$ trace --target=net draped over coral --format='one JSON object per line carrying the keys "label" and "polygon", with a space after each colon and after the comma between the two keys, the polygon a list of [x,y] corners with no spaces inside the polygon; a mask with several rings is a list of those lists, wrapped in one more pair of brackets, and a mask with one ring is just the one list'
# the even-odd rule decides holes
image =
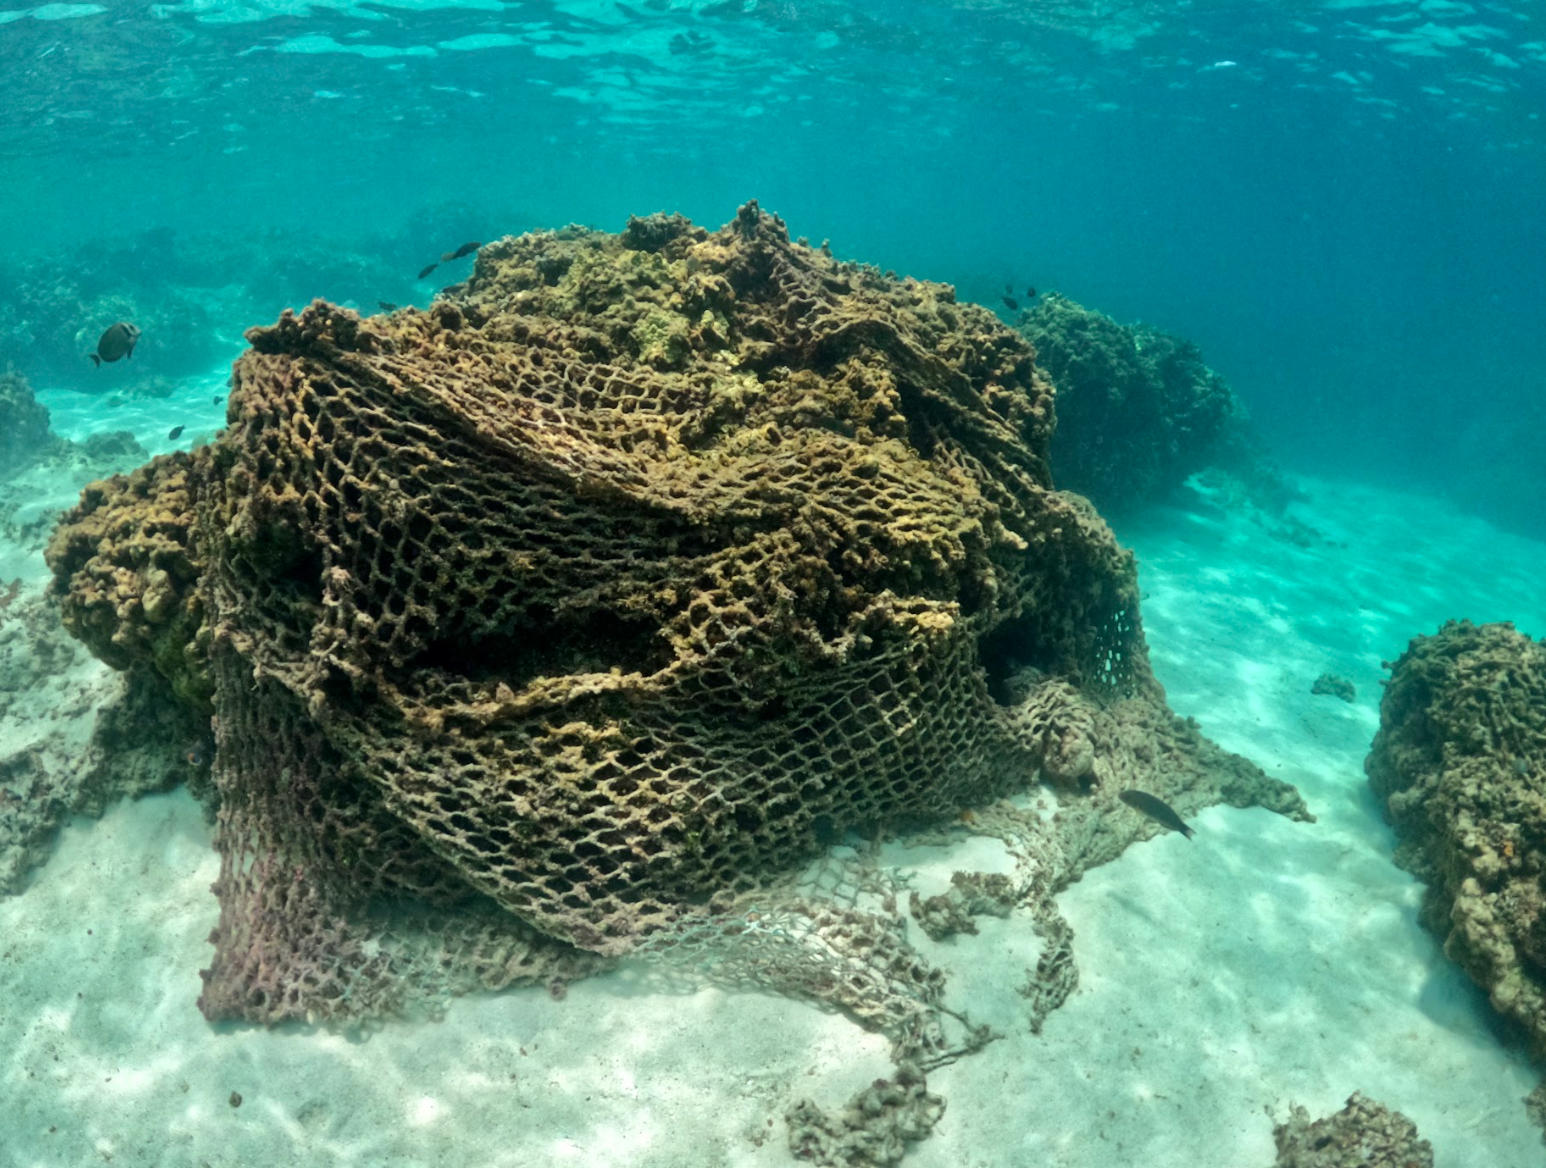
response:
{"label": "net draped over coral", "polygon": [[[395,1007],[413,982],[457,988],[565,976],[720,918],[851,828],[874,833],[953,816],[1043,777],[1090,797],[1063,847],[1065,870],[1112,855],[1148,824],[1098,827],[1118,788],[1145,779],[1186,809],[1222,796],[1303,813],[1295,795],[1172,717],[1146,665],[1133,563],[1084,499],[1052,489],[1047,467],[1054,398],[1027,342],[948,288],[834,260],[752,204],[712,234],[675,215],[634,219],[620,235],[574,228],[504,239],[481,249],[474,276],[430,306],[366,319],[322,302],[247,334],[252,347],[235,365],[227,428],[212,445],[90,489],[50,549],[67,624],[108,659],[151,661],[187,700],[207,703],[216,717],[220,921],[201,1005],[212,1018],[350,1017]],[[907,964],[881,928],[855,947]]]}

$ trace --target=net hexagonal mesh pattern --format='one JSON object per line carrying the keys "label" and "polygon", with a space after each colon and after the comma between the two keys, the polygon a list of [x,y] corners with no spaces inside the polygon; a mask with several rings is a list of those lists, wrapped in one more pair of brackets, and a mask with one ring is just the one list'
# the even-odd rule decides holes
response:
{"label": "net hexagonal mesh pattern", "polygon": [[[248,335],[252,348],[236,363],[228,429],[188,469],[204,627],[186,652],[214,687],[221,917],[201,1005],[211,1017],[351,1017],[394,1006],[413,980],[451,989],[571,975],[662,938],[746,935],[745,921],[715,924],[847,828],[882,830],[938,818],[1027,784],[1039,770],[1073,787],[1117,774],[1099,750],[1124,702],[1171,745],[1159,754],[1192,784],[1220,753],[1196,735],[1174,734],[1143,645],[1133,564],[1085,500],[1052,490],[1046,464],[1053,396],[1026,342],[944,286],[896,278],[790,241],[782,223],[751,204],[714,234],[673,215],[637,219],[619,236],[574,228],[501,240],[482,249],[473,278],[430,308],[365,319],[321,302]],[[847,910],[816,910],[794,934],[817,938],[826,911],[850,968],[883,951],[901,974],[846,979],[845,985],[912,983],[920,1002],[937,999],[935,976]],[[81,549],[54,565],[68,618],[98,575],[133,579]],[[820,992],[807,949],[765,982]]]}

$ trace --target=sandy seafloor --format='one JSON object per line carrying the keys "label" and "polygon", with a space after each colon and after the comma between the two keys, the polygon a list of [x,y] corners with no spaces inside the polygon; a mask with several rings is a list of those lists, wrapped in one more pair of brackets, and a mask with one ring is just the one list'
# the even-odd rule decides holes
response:
{"label": "sandy seafloor", "polygon": [[[1196,839],[1166,833],[1088,875],[1059,899],[1075,931],[1080,986],[1037,1037],[1028,1032],[1019,987],[1039,948],[1027,918],[979,918],[981,933],[935,945],[914,927],[915,944],[951,974],[948,999],[1005,1036],[929,1078],[949,1104],[934,1133],[906,1158],[916,1168],[1270,1166],[1273,1124],[1295,1102],[1323,1116],[1357,1089],[1414,1118],[1442,1168],[1525,1168],[1546,1163],[1546,1146],[1520,1104],[1538,1077],[1494,1024],[1488,1006],[1416,922],[1420,886],[1389,862],[1393,841],[1363,780],[1362,763],[1377,724],[1382,662],[1449,618],[1510,619],[1536,637],[1546,631],[1546,546],[1503,534],[1436,501],[1311,480],[1295,514],[1327,537],[1307,549],[1205,505],[1161,509],[1122,535],[1140,554],[1145,620],[1154,666],[1177,713],[1195,716],[1214,739],[1298,786],[1320,820],[1314,825],[1218,806],[1195,817]],[[783,1113],[801,1095],[835,1108],[888,1069],[885,1039],[801,1002],[711,988],[663,990],[636,968],[574,984],[563,1001],[535,989],[458,1000],[441,1022],[387,1023],[363,1039],[296,1026],[272,1030],[207,1024],[195,1006],[217,908],[209,889],[218,866],[199,807],[180,791],[112,806],[101,820],[76,819],[24,894],[0,901],[0,1168],[73,1168],[84,1165],[526,1168],[533,1165],[700,1166],[789,1164]],[[221,424],[220,379],[170,399],[106,408],[102,399],[40,393],[65,436],[130,425],[153,452],[181,422],[185,444]],[[953,868],[1008,869],[997,842],[965,835],[955,848],[885,849],[885,863],[914,868],[920,893],[940,892]],[[0,725],[0,758],[24,747],[52,715],[53,687],[39,686],[37,718]],[[0,574],[42,580],[41,559],[0,548]],[[1355,704],[1309,693],[1323,670],[1355,682]],[[40,504],[74,496],[69,484],[38,482]]]}

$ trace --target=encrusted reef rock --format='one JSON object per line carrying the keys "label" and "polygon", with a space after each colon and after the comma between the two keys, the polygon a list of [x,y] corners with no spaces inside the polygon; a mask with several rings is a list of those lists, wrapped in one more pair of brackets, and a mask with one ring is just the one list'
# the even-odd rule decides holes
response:
{"label": "encrusted reef rock", "polygon": [[1289,1121],[1275,1128],[1274,1137],[1278,1153],[1274,1168],[1434,1168],[1432,1145],[1418,1136],[1417,1128],[1408,1118],[1355,1091],[1342,1111],[1312,1122],[1307,1111],[1298,1105],[1292,1107]]}
{"label": "encrusted reef rock", "polygon": [[1050,453],[1056,485],[1088,495],[1102,510],[1132,507],[1158,499],[1194,472],[1217,466],[1237,477],[1258,507],[1281,508],[1288,493],[1246,423],[1243,409],[1223,378],[1204,364],[1196,344],[1143,325],[1124,326],[1059,294],[1047,294],[1018,318],[1017,327],[1034,344],[1038,364],[1056,385],[1058,426]]}
{"label": "encrusted reef rock", "polygon": [[161,456],[129,474],[89,484],[76,508],[55,531],[46,553],[55,581],[65,627],[107,664],[124,671],[139,663],[152,665],[182,698],[207,718],[212,689],[209,673],[207,629],[197,588],[204,566],[194,546],[195,510],[189,482],[195,456],[179,452]]}
{"label": "encrusted reef rock", "polygon": [[[201,1004],[208,1016],[349,1018],[400,1004],[405,981],[438,976],[446,988],[570,974],[728,911],[735,896],[791,870],[837,833],[947,817],[1047,773],[1107,827],[1082,819],[1047,885],[1115,852],[1151,826],[1114,803],[1124,785],[1163,790],[1184,811],[1221,797],[1306,815],[1295,791],[1215,747],[1170,714],[1147,666],[1133,562],[1085,500],[1050,488],[1051,391],[1024,340],[941,285],[897,280],[790,241],[782,222],[750,204],[716,233],[674,215],[636,219],[619,235],[574,228],[500,240],[481,249],[473,277],[430,307],[365,319],[322,302],[247,334],[252,348],[236,363],[227,431],[193,455],[91,488],[56,537],[51,563],[70,624],[109,660],[147,659],[216,715],[220,919]],[[816,974],[805,960],[785,980],[851,1001],[879,981]],[[860,962],[880,950],[854,914],[831,913]],[[936,1001],[934,973],[914,979]]]}
{"label": "encrusted reef rock", "polygon": [[[59,826],[75,814],[99,810],[102,782],[101,757],[91,734],[92,721],[123,687],[121,679],[91,660],[86,649],[62,630],[58,614],[37,587],[15,579],[0,590],[0,774],[0,896],[20,891],[30,870],[51,852]],[[141,771],[124,787],[140,791]]]}
{"label": "encrusted reef rock", "polygon": [[65,443],[51,432],[49,414],[46,408],[37,402],[25,377],[14,371],[0,372],[0,477],[6,476],[63,447]]}
{"label": "encrusted reef rock", "polygon": [[1444,940],[1445,952],[1484,989],[1499,1012],[1523,1025],[1531,1036],[1537,1056],[1546,1055],[1546,783],[1546,648],[1509,625],[1449,622],[1434,636],[1417,637],[1394,666],[1381,705],[1381,726],[1365,764],[1368,777],[1400,839],[1395,860],[1426,883],[1423,922]]}

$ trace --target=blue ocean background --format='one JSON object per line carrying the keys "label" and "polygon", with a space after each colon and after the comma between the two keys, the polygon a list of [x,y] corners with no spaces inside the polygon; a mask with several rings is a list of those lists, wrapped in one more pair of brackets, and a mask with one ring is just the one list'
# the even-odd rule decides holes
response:
{"label": "blue ocean background", "polygon": [[[1525,1044],[1419,920],[1424,885],[1392,861],[1397,841],[1364,774],[1390,660],[1449,620],[1511,621],[1536,638],[1546,627],[1546,14],[1530,0],[1200,0],[1171,4],[1044,0],[197,0],[180,4],[0,3],[0,367],[24,374],[58,434],[81,444],[0,481],[0,800],[77,790],[125,682],[61,629],[41,549],[88,479],[211,441],[226,422],[228,370],[249,329],[320,297],[369,313],[420,305],[472,273],[471,256],[428,265],[465,243],[576,222],[615,233],[634,215],[677,211],[714,230],[750,199],[838,257],[953,286],[1013,324],[1031,288],[1191,340],[1248,411],[1294,502],[1274,515],[1202,485],[1130,512],[1100,506],[1137,559],[1149,658],[1176,715],[1301,791],[1317,823],[1220,804],[1092,869],[1061,895],[1080,983],[1034,1034],[1021,988],[1046,950],[1025,913],[978,918],[979,934],[936,941],[912,927],[909,943],[949,977],[947,1002],[1004,1037],[928,1076],[949,1109],[903,1161],[914,1168],[1265,1166],[1290,1105],[1324,1117],[1358,1089],[1413,1118],[1444,1168],[1540,1168],[1546,1148],[1522,1101],[1542,1080]],[[108,1161],[186,1168],[525,1168],[530,1165],[722,1168],[793,1163],[786,1115],[802,1095],[835,1109],[894,1068],[884,1036],[807,1002],[662,978],[642,962],[559,987],[526,986],[456,999],[441,1018],[372,1020],[368,1031],[206,1022],[196,1004],[220,907],[211,888],[221,869],[205,810],[178,771],[154,794],[50,808],[16,895],[0,895],[0,1168],[67,1168]],[[924,896],[949,889],[954,871],[1011,871],[1004,849],[964,830],[947,842],[887,841],[876,863]],[[145,328],[133,358],[94,368],[86,355],[120,318]],[[1347,701],[1311,688],[1324,673],[1348,684]]]}
{"label": "blue ocean background", "polygon": [[[1531,3],[1110,4],[792,0],[298,4],[204,0],[185,4],[56,4],[1,12],[0,270],[25,262],[111,273],[146,287],[190,277],[201,231],[293,248],[300,237],[339,262],[308,265],[266,294],[269,314],[228,321],[232,357],[244,328],[318,295],[353,304],[422,303],[459,273],[414,283],[421,265],[464,240],[578,222],[617,231],[630,213],[677,210],[713,228],[751,197],[839,255],[959,286],[961,296],[995,305],[1006,282],[1062,292],[1123,322],[1141,320],[1198,342],[1293,469],[1439,494],[1508,528],[1546,532],[1546,164],[1546,27]],[[351,254],[393,262],[401,280],[361,279]],[[29,373],[28,337],[0,336],[0,358]],[[82,360],[77,389],[99,388]],[[202,283],[243,275],[199,270]]]}

